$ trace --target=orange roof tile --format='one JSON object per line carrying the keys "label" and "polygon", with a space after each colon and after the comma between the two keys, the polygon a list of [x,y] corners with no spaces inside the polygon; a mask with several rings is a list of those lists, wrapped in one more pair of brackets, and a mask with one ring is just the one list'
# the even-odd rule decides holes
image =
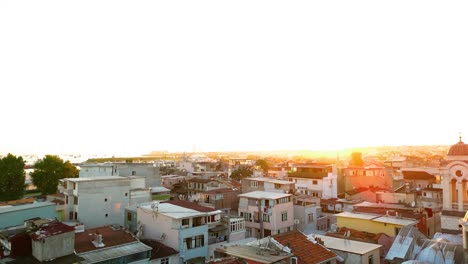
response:
{"label": "orange roof tile", "polygon": [[324,261],[336,258],[336,254],[321,245],[308,240],[305,235],[298,231],[292,231],[292,232],[280,234],[273,236],[274,239],[283,245],[287,246],[291,249],[293,254],[305,264],[311,264],[320,263]]}

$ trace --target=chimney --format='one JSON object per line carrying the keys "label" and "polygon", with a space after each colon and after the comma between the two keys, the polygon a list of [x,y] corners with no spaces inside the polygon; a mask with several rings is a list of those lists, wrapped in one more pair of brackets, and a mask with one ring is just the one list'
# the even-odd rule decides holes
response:
{"label": "chimney", "polygon": [[100,235],[98,231],[97,231],[94,236],[94,240],[92,242],[95,247],[98,248],[104,247],[106,245],[103,243],[103,239],[101,233]]}

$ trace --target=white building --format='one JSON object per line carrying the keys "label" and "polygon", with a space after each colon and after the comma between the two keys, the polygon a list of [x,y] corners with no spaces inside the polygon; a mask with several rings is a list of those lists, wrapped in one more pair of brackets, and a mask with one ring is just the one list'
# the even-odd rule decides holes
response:
{"label": "white building", "polygon": [[221,211],[205,207],[186,201],[175,200],[166,202],[143,206],[137,208],[137,220],[140,224],[139,229],[139,235],[143,238],[157,240],[166,245],[179,251],[180,259],[179,263],[205,263],[205,259],[209,259],[209,246],[222,242],[227,241],[227,228],[222,227],[221,216]]}
{"label": "white building", "polygon": [[335,165],[292,165],[292,172],[288,176],[289,181],[294,182],[296,190],[301,194],[311,195],[316,197],[331,198],[337,198],[337,190],[338,186],[337,181],[337,173]]}
{"label": "white building", "polygon": [[132,200],[131,198],[133,190],[137,190],[137,201],[141,203],[143,194],[138,190],[144,188],[144,178],[138,177],[102,176],[98,176],[90,178],[67,178],[61,180],[65,197],[65,221],[77,221],[83,223],[86,228],[91,228],[113,224],[124,225],[124,211],[125,207],[131,204]]}

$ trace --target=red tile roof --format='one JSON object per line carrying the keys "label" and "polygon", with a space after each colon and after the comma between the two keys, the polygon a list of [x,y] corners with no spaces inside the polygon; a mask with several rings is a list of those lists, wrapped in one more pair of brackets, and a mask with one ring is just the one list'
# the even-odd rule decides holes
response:
{"label": "red tile roof", "polygon": [[169,203],[178,206],[194,210],[201,212],[212,212],[217,210],[212,208],[211,208],[199,205],[199,204],[193,202],[181,200],[169,200],[162,203]]}
{"label": "red tile roof", "polygon": [[152,254],[151,259],[156,259],[168,257],[179,253],[178,251],[159,242],[154,240],[142,240],[141,242],[151,247],[152,249]]}
{"label": "red tile roof", "polygon": [[[132,234],[124,230],[115,230],[108,226],[103,227],[88,229],[81,233],[75,233],[75,249],[76,253],[80,253],[92,251],[100,249],[105,248],[116,246],[138,241]],[[95,247],[92,242],[95,238],[95,233],[101,234],[103,242],[105,246],[100,248]]]}
{"label": "red tile roof", "polygon": [[32,239],[36,241],[49,237],[61,234],[75,231],[75,228],[67,225],[60,222],[51,222],[41,226],[38,230],[30,235]]}
{"label": "red tile roof", "polygon": [[425,171],[403,171],[403,178],[407,180],[435,180],[436,178],[435,176]]}
{"label": "red tile roof", "polygon": [[209,191],[201,192],[199,193],[204,194],[221,194],[225,193],[238,192],[240,195],[240,191],[231,189],[232,188],[222,188],[220,189],[214,189]]}
{"label": "red tile roof", "polygon": [[336,254],[321,245],[308,240],[308,239],[305,235],[298,231],[292,231],[292,232],[280,234],[273,236],[273,238],[284,246],[288,246],[292,251],[293,254],[306,264],[311,264],[320,263],[324,261],[336,258]]}
{"label": "red tile roof", "polygon": [[35,198],[23,198],[23,199],[7,201],[3,202],[0,203],[0,206],[10,205],[14,205],[29,204],[33,203],[35,200]]}

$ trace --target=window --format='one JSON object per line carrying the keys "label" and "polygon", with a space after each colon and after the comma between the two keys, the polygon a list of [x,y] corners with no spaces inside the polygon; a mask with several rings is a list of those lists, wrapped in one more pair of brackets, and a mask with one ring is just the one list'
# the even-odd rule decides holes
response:
{"label": "window", "polygon": [[132,171],[132,176],[135,176],[136,175],[136,171]]}
{"label": "window", "polygon": [[182,226],[188,226],[189,224],[189,219],[182,219]]}
{"label": "window", "polygon": [[106,198],[103,200],[106,202],[109,200]]}
{"label": "window", "polygon": [[252,228],[248,227],[246,227],[246,238],[252,237]]}
{"label": "window", "polygon": [[373,256],[374,255],[370,255],[368,258],[368,262],[369,264],[373,264],[374,263]]}
{"label": "window", "polygon": [[74,205],[78,205],[78,197],[74,197]]}
{"label": "window", "polygon": [[128,193],[125,193],[125,196],[128,196]]}
{"label": "window", "polygon": [[184,244],[186,245],[186,249],[192,249],[202,247],[204,246],[204,235],[199,235],[199,236],[187,238],[184,239]]}
{"label": "window", "polygon": [[286,203],[290,201],[290,197],[286,197],[278,199],[277,200],[277,204]]}
{"label": "window", "polygon": [[309,224],[310,223],[314,221],[314,214],[312,213],[310,213],[307,215],[308,219]]}
{"label": "window", "polygon": [[232,232],[236,232],[241,230],[245,230],[244,229],[245,224],[244,219],[240,219],[238,220],[232,221],[230,224],[230,231]]}
{"label": "window", "polygon": [[270,216],[267,214],[263,214],[262,219],[264,222],[270,222]]}
{"label": "window", "polygon": [[77,189],[77,185],[74,181],[73,185],[73,189],[76,190]]}
{"label": "window", "polygon": [[77,220],[77,212],[74,212],[74,220]]}
{"label": "window", "polygon": [[314,185],[318,185],[318,181],[317,180],[313,180],[312,183]]}
{"label": "window", "polygon": [[287,221],[287,212],[283,212],[281,215],[282,222],[283,221]]}
{"label": "window", "polygon": [[258,182],[256,181],[251,181],[250,184],[251,187],[258,187]]}
{"label": "window", "polygon": [[68,204],[69,201],[68,196],[67,194],[65,197],[66,199],[65,204]]}
{"label": "window", "polygon": [[426,192],[423,192],[423,196],[426,197],[427,196]]}
{"label": "window", "polygon": [[130,222],[132,221],[132,214],[133,213],[129,212],[127,214],[127,221]]}
{"label": "window", "polygon": [[281,189],[281,184],[275,183],[274,186],[275,184],[275,189]]}
{"label": "window", "polygon": [[399,233],[401,228],[399,228],[395,227],[395,238]]}
{"label": "window", "polygon": [[105,214],[106,219],[108,216],[108,214]]}
{"label": "window", "polygon": [[252,221],[252,214],[250,213],[243,213],[244,220],[247,221]]}
{"label": "window", "polygon": [[297,259],[297,257],[291,257],[291,264],[298,264]]}
{"label": "window", "polygon": [[161,260],[161,264],[169,264],[169,258],[162,258]]}

